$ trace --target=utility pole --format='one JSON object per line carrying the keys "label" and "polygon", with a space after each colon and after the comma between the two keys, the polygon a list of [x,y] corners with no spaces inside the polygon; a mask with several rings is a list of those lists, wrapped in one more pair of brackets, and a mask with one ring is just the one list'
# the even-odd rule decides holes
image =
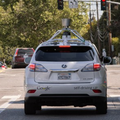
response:
{"label": "utility pole", "polygon": [[99,17],[98,6],[98,2],[96,2],[97,15],[97,33],[98,45],[98,50],[101,56],[101,46],[99,36],[99,32],[98,34],[99,30],[98,32],[99,26]]}
{"label": "utility pole", "polygon": [[[108,40],[109,44],[109,50],[108,48],[109,52],[108,55],[109,53],[109,57],[110,55],[112,59],[112,53],[111,49],[112,43],[112,34],[110,29],[109,31],[109,36]],[[108,28],[110,28],[111,24],[111,3],[108,3]],[[109,1],[110,1],[111,0],[109,0]]]}
{"label": "utility pole", "polygon": [[93,39],[92,38],[92,30],[91,17],[91,3],[89,6],[90,10],[89,14],[90,20],[90,40],[94,43]]}

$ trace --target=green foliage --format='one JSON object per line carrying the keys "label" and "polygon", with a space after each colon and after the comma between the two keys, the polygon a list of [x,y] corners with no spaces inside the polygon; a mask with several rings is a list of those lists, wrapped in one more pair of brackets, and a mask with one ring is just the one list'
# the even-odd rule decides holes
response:
{"label": "green foliage", "polygon": [[120,51],[120,37],[113,37],[112,40],[112,44],[114,45],[115,53],[114,51],[114,56],[118,56],[118,54]]}
{"label": "green foliage", "polygon": [[[118,4],[117,8],[115,4],[112,4],[111,17],[111,26],[108,26],[108,12],[106,11],[105,10],[101,17],[99,21],[99,30],[98,34],[100,35],[98,35],[100,40],[101,52],[103,47],[104,49],[105,47],[106,51],[109,51],[108,45],[109,41],[108,34],[110,31],[112,34],[112,45],[114,45],[115,50],[113,54],[117,56],[118,54],[119,52],[120,54],[120,39],[119,41],[120,37],[120,7]],[[97,36],[96,32],[97,30],[97,21],[96,23],[92,25],[92,33],[94,37],[96,35]],[[88,30],[89,34],[85,35],[86,37],[87,35],[88,39],[90,39],[90,27],[89,29],[90,25],[88,28]],[[98,46],[97,39],[95,39],[94,43],[95,43],[98,48]],[[118,0],[114,0],[112,1],[119,2],[119,0]],[[114,41],[119,40],[116,42]]]}
{"label": "green foliage", "polygon": [[58,10],[57,7],[57,0],[0,0],[0,6],[1,4],[0,11],[0,38],[0,52],[4,53],[0,55],[0,59],[7,59],[7,61],[10,61],[11,57],[10,57],[13,52],[14,52],[14,48],[19,47],[31,47],[35,49],[40,43],[49,39],[57,30],[62,28],[62,18],[69,18],[72,20],[71,24],[71,28],[75,29],[76,30],[82,35],[84,35],[87,31],[86,24],[88,21],[88,16],[87,11],[88,13],[87,4],[83,2],[79,2],[79,7],[76,9],[69,9],[68,2],[64,2],[64,10]]}

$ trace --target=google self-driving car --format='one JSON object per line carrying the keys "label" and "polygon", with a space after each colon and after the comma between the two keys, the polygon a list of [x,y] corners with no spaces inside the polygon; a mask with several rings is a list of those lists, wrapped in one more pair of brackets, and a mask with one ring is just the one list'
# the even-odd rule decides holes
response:
{"label": "google self-driving car", "polygon": [[[110,62],[110,58],[108,57],[103,57],[101,58],[97,49],[94,44],[89,41],[83,39],[76,31],[69,28],[63,28],[62,30],[58,30],[49,40],[40,44],[36,49],[32,57],[28,66],[26,67],[25,72],[25,78],[24,83],[25,91],[24,108],[25,114],[35,114],[37,110],[41,110],[42,105],[43,106],[68,106],[70,105],[82,107],[84,106],[91,105],[95,106],[96,108],[97,113],[104,114],[108,113],[107,112],[107,84],[106,69],[104,63],[106,63]],[[56,38],[58,34],[62,34],[60,38]],[[72,39],[71,34],[76,36],[77,37]]]}

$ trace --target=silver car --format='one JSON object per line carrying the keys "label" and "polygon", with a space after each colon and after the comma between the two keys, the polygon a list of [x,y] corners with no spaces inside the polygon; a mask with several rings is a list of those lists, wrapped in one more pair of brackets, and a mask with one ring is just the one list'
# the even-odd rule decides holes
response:
{"label": "silver car", "polygon": [[[106,63],[110,62],[110,58],[108,57],[103,57],[101,58],[94,44],[93,44],[89,41],[85,40],[75,31],[71,29],[67,28],[63,29],[56,32],[54,36],[47,41],[39,45],[36,49],[28,66],[26,67],[25,72],[25,82],[24,80],[25,93],[24,108],[25,114],[35,114],[37,110],[41,110],[41,106],[67,106],[72,105],[76,107],[82,107],[88,105],[92,105],[96,106],[96,112],[102,114],[106,114],[107,112],[107,84],[106,69],[104,63]],[[66,31],[62,33],[62,38],[57,38],[55,37],[63,31]],[[78,38],[72,39],[71,37],[71,33],[77,37]],[[28,59],[27,62],[29,61]]]}

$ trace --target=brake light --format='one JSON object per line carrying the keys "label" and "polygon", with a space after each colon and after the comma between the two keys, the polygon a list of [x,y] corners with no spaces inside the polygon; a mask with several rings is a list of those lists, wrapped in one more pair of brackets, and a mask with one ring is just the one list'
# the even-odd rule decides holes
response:
{"label": "brake light", "polygon": [[70,48],[72,46],[68,45],[63,45],[59,46],[59,48]]}
{"label": "brake light", "polygon": [[35,64],[29,64],[30,71],[33,72],[35,71]]}
{"label": "brake light", "polygon": [[33,72],[47,72],[48,71],[45,67],[40,64],[38,64],[32,63],[34,64],[29,64],[30,71]]}
{"label": "brake light", "polygon": [[6,66],[2,65],[2,69],[5,69],[5,67]]}
{"label": "brake light", "polygon": [[99,63],[97,63],[93,65],[93,67],[95,71],[99,71],[101,66]]}
{"label": "brake light", "polygon": [[15,55],[16,57],[18,54],[18,50],[17,48]]}
{"label": "brake light", "polygon": [[98,63],[91,63],[93,64],[89,64],[84,67],[81,71],[84,72],[88,72],[99,71],[101,67],[102,66]]}

